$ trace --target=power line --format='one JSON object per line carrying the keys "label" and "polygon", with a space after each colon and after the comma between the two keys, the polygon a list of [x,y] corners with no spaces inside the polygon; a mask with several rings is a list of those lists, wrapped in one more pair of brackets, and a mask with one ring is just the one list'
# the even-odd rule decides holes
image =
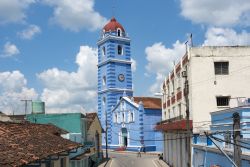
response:
{"label": "power line", "polygon": [[[235,140],[237,141],[244,144],[249,145],[250,145],[250,143],[245,142],[241,140]],[[222,134],[218,134],[222,136],[224,135]],[[230,135],[230,141],[232,139]],[[232,134],[230,133],[228,133],[228,134]],[[226,133],[226,134],[227,134],[227,133]]]}
{"label": "power line", "polygon": [[226,141],[222,139],[215,137],[212,135],[210,135],[211,137],[220,142],[230,143],[230,144],[238,146],[243,148],[248,149],[250,150],[250,147],[243,146],[238,144],[233,143],[230,141]]}

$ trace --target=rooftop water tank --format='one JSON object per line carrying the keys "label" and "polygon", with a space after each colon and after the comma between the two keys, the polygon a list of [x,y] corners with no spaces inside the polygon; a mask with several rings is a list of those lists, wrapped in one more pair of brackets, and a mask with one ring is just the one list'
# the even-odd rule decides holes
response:
{"label": "rooftop water tank", "polygon": [[39,101],[32,101],[32,114],[41,114],[45,113],[45,102]]}

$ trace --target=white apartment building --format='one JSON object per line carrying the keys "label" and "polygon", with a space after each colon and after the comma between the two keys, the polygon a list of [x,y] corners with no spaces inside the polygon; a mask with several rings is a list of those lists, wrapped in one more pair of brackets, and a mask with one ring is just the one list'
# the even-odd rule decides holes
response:
{"label": "white apartment building", "polygon": [[186,143],[188,139],[186,133],[186,104],[184,91],[185,85],[185,78],[183,75],[187,77],[188,87],[188,97],[190,116],[190,126],[194,135],[208,129],[210,124],[210,114],[211,112],[232,107],[235,107],[237,99],[242,99],[242,97],[250,97],[250,46],[205,46],[203,47],[192,47],[188,49],[186,54],[182,57],[180,61],[173,69],[171,73],[166,77],[162,87],[163,98],[162,103],[163,108],[162,115],[162,122],[156,127],[164,132],[164,160],[174,167],[183,167],[187,166],[187,147]]}

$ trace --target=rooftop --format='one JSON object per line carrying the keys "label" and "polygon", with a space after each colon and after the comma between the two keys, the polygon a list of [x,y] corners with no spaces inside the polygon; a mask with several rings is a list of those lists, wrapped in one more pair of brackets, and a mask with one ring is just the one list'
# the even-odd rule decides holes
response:
{"label": "rooftop", "polygon": [[52,125],[47,125],[27,123],[18,123],[4,122],[0,122],[0,166],[6,166],[4,167],[15,166],[20,166],[24,165],[40,160],[47,158],[48,156],[55,155],[60,153],[69,151],[77,148],[81,146],[80,144],[70,141],[61,137],[60,134],[67,133],[67,132]]}
{"label": "rooftop", "polygon": [[122,30],[121,31],[125,32],[125,31],[122,25],[118,22],[117,22],[115,18],[114,17],[103,27],[103,31],[107,32],[110,31],[117,31],[118,28]]}
{"label": "rooftop", "polygon": [[160,98],[148,97],[132,97],[134,98],[134,102],[138,104],[139,104],[140,101],[143,102],[144,108],[157,109],[161,109],[162,107],[161,100]]}

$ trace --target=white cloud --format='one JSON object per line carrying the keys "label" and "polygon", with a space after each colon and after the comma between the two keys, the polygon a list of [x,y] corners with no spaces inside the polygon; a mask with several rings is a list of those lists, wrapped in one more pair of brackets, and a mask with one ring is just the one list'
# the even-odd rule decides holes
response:
{"label": "white cloud", "polygon": [[137,65],[136,60],[135,60],[131,58],[132,64],[131,63],[131,68],[132,72],[135,72],[136,71],[136,67]]}
{"label": "white cloud", "polygon": [[34,36],[35,35],[42,32],[41,31],[41,30],[39,26],[35,25],[28,25],[30,26],[17,34],[23,39],[32,39]]}
{"label": "white cloud", "polygon": [[68,29],[72,31],[78,31],[84,28],[90,30],[95,30],[100,28],[108,21],[104,17],[94,10],[94,0],[43,0],[44,3],[54,8],[54,14],[52,19],[51,20],[52,22],[57,24],[61,26],[66,29]]}
{"label": "white cloud", "polygon": [[29,6],[31,4],[35,2],[35,0],[1,0],[0,3],[0,24],[12,23],[23,22],[25,19],[26,18],[25,11]]}
{"label": "white cloud", "polygon": [[150,46],[145,49],[146,54],[146,58],[148,62],[147,66],[146,64],[147,75],[152,74],[156,75],[155,82],[150,88],[150,92],[152,93],[159,92],[160,90],[160,86],[163,82],[164,78],[173,67],[174,63],[178,63],[179,59],[184,55],[185,51],[185,44],[181,43],[177,41],[173,44],[173,48],[167,48],[161,43],[156,43],[151,46]]}
{"label": "white cloud", "polygon": [[152,74],[156,75],[155,83],[150,87],[150,92],[152,93],[159,92],[161,83],[162,83],[164,78],[173,67],[174,63],[178,63],[179,59],[184,55],[185,51],[185,44],[181,43],[177,41],[173,44],[173,48],[167,48],[161,43],[156,43],[151,46],[150,46],[145,49],[146,57],[148,64],[146,65],[147,75]]}
{"label": "white cloud", "polygon": [[237,24],[250,25],[250,5],[249,0],[195,0],[181,0],[181,15],[195,23],[207,24],[211,25],[220,26],[232,26]]}
{"label": "white cloud", "polygon": [[9,42],[8,42],[6,43],[5,43],[2,54],[1,56],[4,57],[11,57],[20,53],[19,49],[16,47],[16,45]]}
{"label": "white cloud", "polygon": [[11,72],[7,71],[8,72],[1,72],[0,75],[0,111],[2,111],[5,113],[9,114],[13,114],[13,112],[16,114],[24,114],[24,110],[23,103],[20,101],[23,99],[36,99],[38,95],[37,95],[36,91],[32,88],[27,88],[27,81],[24,76],[20,71],[15,71]]}
{"label": "white cloud", "polygon": [[51,113],[60,112],[78,112],[80,111],[85,112],[94,111],[97,109],[96,106],[97,96],[96,91],[97,87],[97,50],[88,46],[81,46],[79,52],[76,56],[76,63],[78,66],[77,72],[69,72],[61,70],[55,68],[49,69],[37,75],[40,80],[41,80],[45,87],[42,94],[41,98],[46,104],[46,111]]}
{"label": "white cloud", "polygon": [[224,46],[243,45],[249,45],[250,43],[250,33],[247,32],[243,30],[241,33],[237,33],[235,30],[228,28],[217,28],[213,27],[208,29],[205,35],[206,38],[203,45],[210,46]]}

